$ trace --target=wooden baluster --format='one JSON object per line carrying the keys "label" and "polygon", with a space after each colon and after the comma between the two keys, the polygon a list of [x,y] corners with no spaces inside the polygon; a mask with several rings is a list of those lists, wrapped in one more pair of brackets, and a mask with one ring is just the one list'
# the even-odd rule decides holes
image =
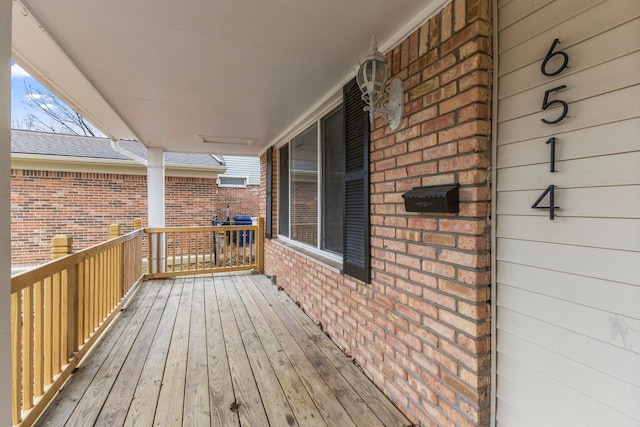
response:
{"label": "wooden baluster", "polygon": [[33,405],[33,344],[34,340],[33,325],[34,314],[33,309],[33,285],[26,287],[23,291],[23,315],[22,338],[23,351],[22,366],[22,372],[23,402],[22,404],[23,410],[30,409]]}
{"label": "wooden baluster", "polygon": [[12,371],[11,375],[13,396],[12,403],[12,420],[13,424],[19,423],[21,419],[21,405],[22,387],[20,375],[22,360],[21,335],[21,325],[22,321],[21,314],[22,309],[21,307],[22,303],[21,292],[15,292],[11,294],[11,339]]}
{"label": "wooden baluster", "polygon": [[35,396],[41,396],[44,392],[44,386],[43,377],[44,373],[43,369],[44,321],[44,301],[43,297],[44,293],[44,282],[39,280],[35,285],[34,305],[36,309],[34,315],[34,392]]}

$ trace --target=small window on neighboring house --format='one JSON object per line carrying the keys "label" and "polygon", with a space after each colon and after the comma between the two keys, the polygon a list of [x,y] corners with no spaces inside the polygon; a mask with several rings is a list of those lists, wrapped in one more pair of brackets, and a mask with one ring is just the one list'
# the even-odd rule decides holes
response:
{"label": "small window on neighboring house", "polygon": [[217,181],[217,185],[220,187],[228,187],[243,188],[247,187],[248,177],[225,176],[219,175]]}

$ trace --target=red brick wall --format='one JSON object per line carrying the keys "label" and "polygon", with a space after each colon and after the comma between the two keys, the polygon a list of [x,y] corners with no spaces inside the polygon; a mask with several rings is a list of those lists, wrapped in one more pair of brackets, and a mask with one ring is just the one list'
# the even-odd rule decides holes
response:
{"label": "red brick wall", "polygon": [[[217,215],[219,220],[225,220],[227,206],[229,206],[231,218],[238,215],[249,216],[258,216],[260,211],[259,207],[260,187],[253,185],[245,188],[223,187],[217,187],[215,179],[167,177],[165,185],[166,201],[165,214],[167,226],[179,226],[183,225],[206,226],[211,225],[212,218]],[[184,221],[189,221],[188,225]]]}
{"label": "red brick wall", "polygon": [[[11,206],[12,224],[12,266],[18,266],[39,264],[50,260],[50,241],[53,236],[59,234],[71,234],[74,238],[74,249],[81,249],[108,239],[108,224],[119,223],[123,234],[132,231],[134,218],[142,218],[144,227],[147,216],[147,191],[146,176],[90,173],[12,170],[11,182],[12,186]],[[230,205],[232,215],[258,215],[259,186],[250,186],[246,189],[232,188],[218,188],[214,179],[174,177],[167,177],[165,185],[166,203],[166,226],[196,226],[211,225],[211,219],[216,212],[220,219],[224,217],[226,205]]]}
{"label": "red brick wall", "polygon": [[[370,136],[372,283],[367,284],[332,271],[273,242],[266,242],[265,269],[327,332],[395,402],[414,423],[427,426],[484,426],[489,424],[490,342],[490,255],[488,246],[490,225],[490,189],[488,181],[490,161],[490,117],[492,60],[490,0],[454,0],[418,30],[387,54],[390,75],[403,81],[406,102],[402,127],[393,132],[384,120],[376,119]],[[456,214],[406,213],[401,195],[415,186],[455,182],[460,184],[460,212]]]}
{"label": "red brick wall", "polygon": [[309,244],[315,247],[318,243],[317,237],[318,207],[318,186],[317,182],[291,181],[291,198],[290,202],[291,220],[290,222],[291,232],[290,238],[302,242]]}

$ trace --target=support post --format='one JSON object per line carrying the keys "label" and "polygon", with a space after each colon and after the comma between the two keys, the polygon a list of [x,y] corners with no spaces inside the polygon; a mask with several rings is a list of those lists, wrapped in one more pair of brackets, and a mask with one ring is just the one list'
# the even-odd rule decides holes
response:
{"label": "support post", "polygon": [[134,221],[134,230],[138,230],[142,228],[142,219],[140,218],[135,218]]}
{"label": "support post", "polygon": [[[157,147],[149,147],[148,152],[147,179],[148,193],[148,226],[152,228],[165,226],[165,185],[164,154],[162,149]],[[160,233],[155,233],[150,235],[149,247],[150,253],[149,268],[150,266],[150,273],[162,272],[164,268],[164,235]]]}
{"label": "support post", "polygon": [[[0,198],[5,201],[10,201],[10,181],[11,135],[10,131],[11,111],[11,47],[12,25],[12,7],[14,2],[10,0],[0,0]],[[14,396],[12,391],[11,346],[11,279],[11,229],[10,202],[0,204],[0,270],[0,396]],[[2,398],[0,402],[0,426],[10,426],[17,419],[12,419],[12,398]],[[19,411],[16,416],[19,420]]]}

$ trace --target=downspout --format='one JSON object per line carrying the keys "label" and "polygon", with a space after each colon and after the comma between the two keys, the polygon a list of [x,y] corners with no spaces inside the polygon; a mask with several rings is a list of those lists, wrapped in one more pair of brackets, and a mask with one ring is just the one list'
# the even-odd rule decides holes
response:
{"label": "downspout", "polygon": [[111,140],[111,146],[113,150],[145,166],[149,165],[148,164],[147,160],[123,148],[119,145],[120,140]]}

